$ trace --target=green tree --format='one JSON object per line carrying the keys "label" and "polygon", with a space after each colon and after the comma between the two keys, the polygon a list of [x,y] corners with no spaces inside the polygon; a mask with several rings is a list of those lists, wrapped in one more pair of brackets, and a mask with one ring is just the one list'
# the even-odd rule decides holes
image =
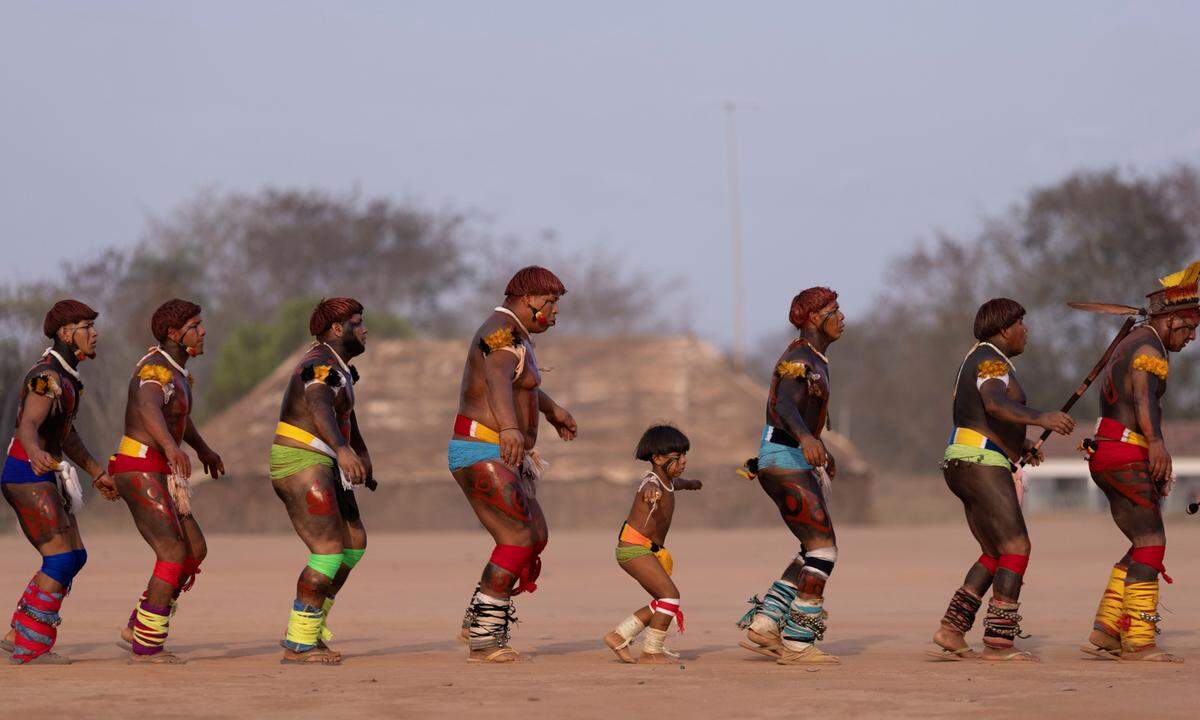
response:
{"label": "green tree", "polygon": [[[282,302],[270,319],[263,321],[250,321],[234,326],[219,345],[207,391],[208,408],[217,409],[224,408],[245,394],[273,372],[286,358],[311,342],[307,320],[320,297],[300,297]],[[405,338],[413,335],[412,325],[404,319],[382,312],[372,312],[368,307],[365,316],[370,336],[374,339]]]}

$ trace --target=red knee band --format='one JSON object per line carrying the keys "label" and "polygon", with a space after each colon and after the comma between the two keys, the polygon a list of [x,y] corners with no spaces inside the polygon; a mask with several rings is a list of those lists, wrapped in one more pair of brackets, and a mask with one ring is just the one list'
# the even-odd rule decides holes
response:
{"label": "red knee band", "polygon": [[161,561],[156,561],[153,573],[153,577],[155,577],[170,585],[173,589],[179,587],[181,578],[184,572],[184,565],[180,563],[173,563]]}
{"label": "red knee band", "polygon": [[1024,575],[1029,561],[1029,556],[1025,555],[1005,554],[1001,554],[998,560],[998,566],[1022,576]]}
{"label": "red knee band", "polygon": [[1159,572],[1168,583],[1172,583],[1174,581],[1166,574],[1163,562],[1165,555],[1165,546],[1146,546],[1144,547],[1134,547],[1130,554],[1130,558],[1131,562],[1137,562],[1152,568]]}
{"label": "red knee band", "polygon": [[981,554],[977,562],[986,568],[992,573],[994,574],[998,567],[999,558],[997,557],[984,554]]}
{"label": "red knee band", "polygon": [[201,561],[193,556],[189,556],[185,560],[183,564],[181,592],[185,592],[191,589],[195,582],[196,577],[200,572],[200,567]]}
{"label": "red knee band", "polygon": [[522,592],[534,592],[537,588],[535,581],[540,574],[541,564],[537,552],[546,545],[543,542],[540,546],[530,547],[507,545],[497,545],[491,555],[490,562],[506,570],[518,578],[519,584],[513,591],[513,596]]}

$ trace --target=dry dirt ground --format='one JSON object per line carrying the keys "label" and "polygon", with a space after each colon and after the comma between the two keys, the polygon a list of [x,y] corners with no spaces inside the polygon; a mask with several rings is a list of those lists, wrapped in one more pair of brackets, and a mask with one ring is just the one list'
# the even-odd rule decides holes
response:
{"label": "dry dirt ground", "polygon": [[[551,538],[539,592],[518,599],[522,624],[514,634],[514,646],[531,652],[535,661],[517,666],[469,666],[455,636],[465,603],[490,547],[483,533],[374,535],[366,557],[340,597],[331,622],[347,661],[336,668],[280,666],[278,645],[305,550],[293,536],[224,536],[210,537],[210,556],[195,588],[184,597],[169,645],[190,663],[177,667],[129,667],[113,640],[151,569],[152,557],[135,534],[88,536],[90,561],[64,607],[59,649],[78,661],[68,667],[0,667],[0,695],[24,716],[123,717],[181,712],[186,717],[560,717],[583,718],[658,717],[1014,717],[1097,718],[1138,711],[1140,717],[1194,717],[1195,685],[1200,673],[1200,519],[1173,518],[1167,566],[1178,582],[1165,588],[1163,645],[1189,658],[1188,665],[1146,666],[1084,659],[1078,652],[1111,564],[1124,545],[1105,517],[1033,518],[1033,556],[1024,592],[1025,646],[1044,657],[1040,666],[927,662],[922,656],[947,600],[975,555],[963,526],[844,528],[840,536],[840,560],[828,590],[829,632],[825,648],[843,657],[844,665],[819,669],[777,666],[739,649],[735,623],[750,595],[762,592],[796,548],[784,531],[676,531],[671,538],[688,631],[671,639],[686,661],[681,668],[623,666],[600,643],[601,636],[645,598],[613,562],[614,532],[563,532]],[[14,602],[37,561],[22,537],[0,536],[0,595]]]}

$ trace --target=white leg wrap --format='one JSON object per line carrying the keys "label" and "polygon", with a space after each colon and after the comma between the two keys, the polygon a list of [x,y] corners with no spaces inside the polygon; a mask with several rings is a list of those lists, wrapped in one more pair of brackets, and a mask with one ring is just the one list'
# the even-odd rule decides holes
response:
{"label": "white leg wrap", "polygon": [[647,628],[645,632],[645,636],[643,640],[642,649],[643,653],[666,654],[665,642],[668,631],[651,628]]}
{"label": "white leg wrap", "polygon": [[779,622],[764,613],[759,613],[754,616],[749,628],[760,635],[774,636],[778,636],[779,632]]}
{"label": "white leg wrap", "polygon": [[614,628],[614,632],[621,636],[625,641],[615,649],[621,649],[628,646],[645,628],[645,624],[635,615],[630,615]]}

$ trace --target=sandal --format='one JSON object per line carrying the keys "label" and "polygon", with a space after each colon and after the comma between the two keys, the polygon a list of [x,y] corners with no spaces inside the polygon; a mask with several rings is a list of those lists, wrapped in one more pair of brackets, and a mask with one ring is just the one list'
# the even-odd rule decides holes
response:
{"label": "sandal", "polygon": [[978,660],[982,657],[979,653],[968,646],[955,649],[940,647],[936,649],[926,649],[925,655],[935,661],[955,662],[967,660]]}

